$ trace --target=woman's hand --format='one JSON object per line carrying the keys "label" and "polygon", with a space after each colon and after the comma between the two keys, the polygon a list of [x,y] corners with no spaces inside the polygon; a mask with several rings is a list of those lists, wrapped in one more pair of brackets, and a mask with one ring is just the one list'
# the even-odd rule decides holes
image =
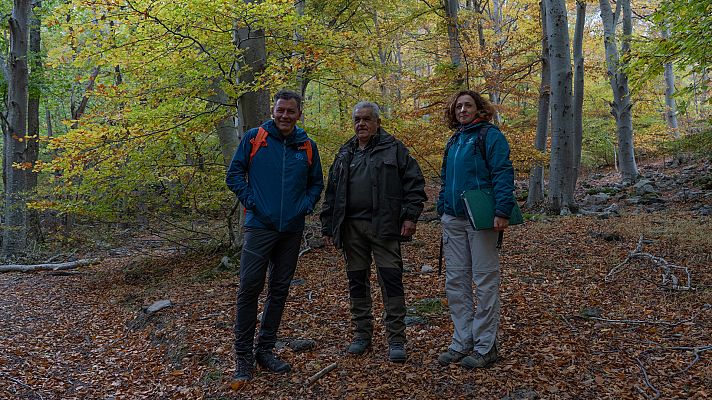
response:
{"label": "woman's hand", "polygon": [[493,223],[493,229],[496,231],[503,231],[507,228],[509,224],[509,220],[505,218],[497,216],[495,216]]}

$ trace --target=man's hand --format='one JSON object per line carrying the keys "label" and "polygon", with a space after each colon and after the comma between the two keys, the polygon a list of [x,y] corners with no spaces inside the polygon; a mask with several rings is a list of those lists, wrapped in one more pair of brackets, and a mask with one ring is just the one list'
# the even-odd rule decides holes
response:
{"label": "man's hand", "polygon": [[415,222],[406,220],[405,222],[404,220],[401,230],[401,236],[408,237],[412,236],[415,234],[416,230],[416,224]]}
{"label": "man's hand", "polygon": [[323,236],[324,244],[327,246],[332,246],[334,245],[333,238],[330,236]]}
{"label": "man's hand", "polygon": [[503,231],[507,228],[509,224],[509,220],[508,219],[497,216],[495,216],[493,223],[493,229],[496,231]]}

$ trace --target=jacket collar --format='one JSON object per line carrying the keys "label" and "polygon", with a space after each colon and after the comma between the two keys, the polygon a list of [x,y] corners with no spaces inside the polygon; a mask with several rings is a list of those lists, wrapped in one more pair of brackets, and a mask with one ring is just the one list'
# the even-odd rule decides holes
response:
{"label": "jacket collar", "polygon": [[485,124],[489,123],[488,122],[483,120],[478,119],[467,125],[461,125],[458,129],[457,131],[460,132],[467,133],[471,133],[475,131],[481,127]]}

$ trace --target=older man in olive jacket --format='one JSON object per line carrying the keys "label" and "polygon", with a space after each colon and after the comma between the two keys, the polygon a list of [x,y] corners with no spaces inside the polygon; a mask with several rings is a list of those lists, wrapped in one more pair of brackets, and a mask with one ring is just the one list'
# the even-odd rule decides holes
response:
{"label": "older man in olive jacket", "polygon": [[373,327],[372,302],[370,288],[370,267],[373,256],[384,302],[386,331],[389,344],[389,359],[393,362],[406,362],[405,344],[406,340],[404,319],[406,312],[402,275],[403,269],[400,242],[409,240],[416,231],[416,224],[427,197],[424,190],[424,178],[418,164],[404,144],[381,128],[380,110],[376,104],[369,102],[360,102],[354,108],[353,119],[355,135],[341,147],[331,167],[321,215],[322,231],[327,243],[343,249],[347,264],[346,268],[349,284],[350,306],[354,337],[347,350],[351,354],[362,354],[371,346]]}

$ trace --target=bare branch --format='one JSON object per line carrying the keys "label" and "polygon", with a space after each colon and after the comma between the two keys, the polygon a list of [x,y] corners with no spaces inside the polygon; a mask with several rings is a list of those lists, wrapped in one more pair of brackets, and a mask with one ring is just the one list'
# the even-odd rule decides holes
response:
{"label": "bare branch", "polygon": [[[610,282],[615,274],[621,271],[628,263],[631,259],[646,259],[651,261],[656,266],[663,270],[662,279],[662,285],[664,286],[669,284],[672,289],[685,291],[691,289],[691,275],[687,267],[684,267],[668,263],[665,259],[653,255],[649,253],[642,252],[642,248],[644,241],[643,235],[641,235],[635,250],[628,255],[625,260],[610,270],[604,279],[606,282]],[[673,270],[682,270],[686,276],[686,284],[681,286],[677,276],[673,274]]]}

